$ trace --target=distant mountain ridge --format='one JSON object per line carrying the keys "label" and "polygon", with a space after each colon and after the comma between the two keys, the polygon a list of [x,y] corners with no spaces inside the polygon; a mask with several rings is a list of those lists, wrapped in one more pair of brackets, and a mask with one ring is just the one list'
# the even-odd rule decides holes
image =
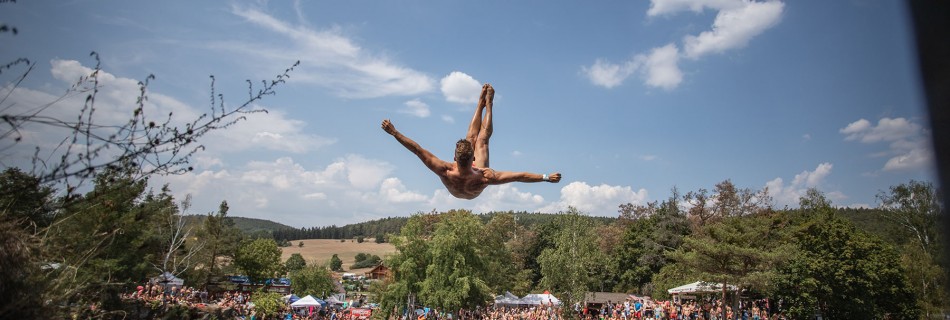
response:
{"label": "distant mountain ridge", "polygon": [[[293,227],[269,220],[264,219],[228,216],[235,224],[237,228],[246,234],[255,234],[262,233],[273,234],[273,231],[285,229],[293,229]],[[206,216],[204,215],[188,215],[184,217],[187,224],[193,225],[202,223]]]}

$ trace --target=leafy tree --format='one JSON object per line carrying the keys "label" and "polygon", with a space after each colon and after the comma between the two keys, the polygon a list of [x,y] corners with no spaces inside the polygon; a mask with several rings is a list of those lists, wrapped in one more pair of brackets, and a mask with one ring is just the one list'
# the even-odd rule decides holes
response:
{"label": "leafy tree", "polygon": [[881,203],[883,217],[902,227],[905,231],[923,251],[928,252],[935,256],[940,251],[941,239],[939,238],[938,225],[942,205],[937,191],[930,183],[914,181],[892,187],[889,193],[882,192],[877,196]]}
{"label": "leafy tree", "polygon": [[343,271],[342,266],[342,261],[338,256],[337,254],[333,254],[329,261],[329,266],[332,271],[342,272]]}
{"label": "leafy tree", "polygon": [[349,269],[359,269],[363,268],[374,267],[380,264],[382,260],[379,256],[361,253],[357,255],[356,262]]}
{"label": "leafy tree", "polygon": [[758,216],[730,216],[712,224],[708,224],[695,233],[685,238],[682,246],[669,256],[679,263],[697,277],[704,281],[723,283],[722,298],[725,302],[727,285],[735,285],[742,289],[750,289],[767,290],[770,282],[775,276],[775,267],[779,266],[792,250],[791,246],[781,241],[778,230],[782,227],[773,223],[772,217],[767,215]]}
{"label": "leafy tree", "polygon": [[950,297],[947,289],[950,285],[950,276],[948,272],[950,262],[943,249],[944,234],[939,231],[940,215],[944,208],[937,189],[928,182],[913,181],[891,187],[889,192],[882,192],[877,196],[881,203],[879,215],[894,226],[900,239],[906,239],[898,244],[909,280],[915,292],[920,299],[919,304],[928,317],[950,309]]}
{"label": "leafy tree", "polygon": [[202,227],[198,232],[199,237],[205,241],[205,245],[202,251],[203,261],[207,261],[208,270],[203,280],[206,285],[211,283],[213,278],[223,275],[222,269],[218,267],[220,263],[220,258],[224,257],[233,259],[237,252],[238,246],[243,240],[243,235],[235,225],[234,221],[227,215],[229,207],[226,201],[222,201],[219,206],[218,213],[208,213],[203,222]]}
{"label": "leafy tree", "polygon": [[375,237],[375,243],[380,244],[378,243],[383,243],[385,242],[385,238],[383,234],[377,234]]}
{"label": "leafy tree", "polygon": [[240,269],[244,271],[249,278],[256,282],[262,281],[269,278],[273,278],[281,272],[282,266],[280,262],[281,251],[276,242],[272,239],[266,239],[260,238],[245,244],[239,249],[234,262]]}
{"label": "leafy tree", "polygon": [[484,279],[494,293],[502,293],[506,291],[513,291],[516,277],[511,277],[521,271],[514,263],[514,256],[511,250],[509,242],[517,230],[517,223],[511,213],[501,213],[495,215],[483,226],[483,230],[479,235],[478,239],[479,249],[484,260]]}
{"label": "leafy tree", "polygon": [[301,241],[298,243],[298,247],[302,248],[304,245],[305,244]]}
{"label": "leafy tree", "polygon": [[358,236],[356,240],[359,243],[363,243],[364,241],[364,237],[362,236]]}
{"label": "leafy tree", "polygon": [[811,318],[818,311],[827,319],[881,319],[885,318],[914,319],[919,316],[919,310],[915,302],[915,295],[906,282],[905,272],[900,263],[900,257],[892,247],[873,237],[858,230],[848,221],[836,216],[829,203],[820,192],[810,191],[802,201],[801,214],[793,220],[794,224],[789,230],[797,250],[790,262],[780,269],[780,276],[775,278],[775,297],[784,301],[785,312],[794,318],[801,319]]}
{"label": "leafy tree", "polygon": [[291,285],[293,291],[299,295],[311,295],[319,297],[324,297],[334,289],[333,280],[331,273],[326,265],[320,265],[312,264],[303,268],[290,273]]}
{"label": "leafy tree", "polygon": [[481,222],[468,211],[461,210],[444,213],[442,220],[437,225],[430,242],[429,255],[430,259],[425,271],[425,277],[420,286],[420,296],[426,303],[440,310],[472,309],[483,305],[492,298],[491,289],[485,280],[487,268],[486,269],[485,249],[478,241],[482,228]]}
{"label": "leafy tree", "polygon": [[[553,240],[553,246],[543,250],[538,260],[541,270],[542,277],[540,285],[552,292],[560,293],[564,304],[568,306],[581,301],[586,293],[597,286],[598,280],[593,271],[602,268],[598,263],[602,263],[603,258],[597,247],[597,238],[592,220],[586,218],[576,208],[570,207],[568,212],[561,214],[555,219],[558,230]],[[572,308],[563,308],[564,312],[572,314]]]}
{"label": "leafy tree", "polygon": [[293,253],[285,262],[285,268],[288,272],[292,272],[300,270],[306,267],[306,262],[300,253]]}
{"label": "leafy tree", "polygon": [[[616,285],[613,290],[620,292],[638,291],[642,294],[656,294],[664,290],[653,290],[653,276],[670,263],[668,254],[681,246],[684,237],[690,233],[690,226],[685,212],[680,209],[679,204],[683,201],[675,187],[670,198],[659,203],[653,202],[638,206],[630,204],[621,207],[621,221],[629,221],[621,225],[626,225],[621,238],[621,243],[614,252],[609,253],[611,274],[616,276]],[[636,215],[625,214],[624,210],[632,210],[640,213]],[[624,218],[634,216],[640,217],[635,219]]]}
{"label": "leafy tree", "polygon": [[391,272],[390,280],[375,288],[375,293],[380,304],[380,316],[387,319],[395,311],[403,309],[407,304],[411,305],[419,299],[423,280],[427,278],[426,271],[431,260],[430,244],[428,240],[432,237],[435,225],[443,218],[434,212],[416,214],[410,217],[398,236],[391,237],[391,241],[397,251],[386,259],[385,263]]}
{"label": "leafy tree", "polygon": [[41,228],[49,225],[51,218],[53,188],[42,185],[39,178],[26,173],[17,168],[6,168],[0,175],[0,219],[17,222],[24,227],[32,226]]}
{"label": "leafy tree", "polygon": [[261,319],[267,319],[275,317],[285,308],[286,304],[283,302],[281,294],[274,292],[269,292],[261,290],[256,292],[252,295],[251,300],[254,304],[254,309]]}

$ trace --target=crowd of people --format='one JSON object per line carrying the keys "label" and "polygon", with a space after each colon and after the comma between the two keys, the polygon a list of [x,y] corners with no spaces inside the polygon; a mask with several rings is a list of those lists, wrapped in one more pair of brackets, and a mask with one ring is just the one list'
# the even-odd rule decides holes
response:
{"label": "crowd of people", "polygon": [[[775,315],[768,312],[768,300],[742,301],[737,309],[716,299],[670,301],[655,301],[651,299],[626,299],[628,300],[583,306],[575,305],[573,309],[581,319],[592,320],[652,320],[656,319],[673,320],[754,320],[781,319],[781,315]],[[490,306],[473,310],[460,310],[453,314],[449,314],[432,311],[412,316],[404,315],[400,320],[442,320],[446,319],[457,320],[483,319],[504,320],[563,320],[560,306],[549,304],[547,305],[521,306]]]}
{"label": "crowd of people", "polygon": [[[124,299],[136,300],[149,305],[161,305],[167,307],[181,306],[187,308],[203,310],[209,313],[219,313],[230,319],[258,319],[251,302],[251,294],[246,292],[231,292],[227,291],[216,294],[210,294],[206,291],[186,286],[170,286],[164,287],[159,284],[147,284],[137,286],[135,291],[123,295]],[[292,309],[289,305],[275,318],[284,319],[341,320],[350,319],[348,311],[337,308],[310,308]]]}
{"label": "crowd of people", "polygon": [[[578,304],[572,308],[582,319],[595,320],[651,320],[655,319],[694,320],[754,320],[777,319],[781,317],[770,313],[768,300],[741,301],[735,311],[732,306],[717,299],[666,301],[657,301],[647,298],[629,298],[624,301],[611,302],[582,306]],[[171,286],[166,289],[158,284],[145,284],[137,287],[136,291],[126,294],[124,298],[142,301],[154,305],[160,303],[164,306],[182,306],[226,314],[229,318],[244,319],[256,319],[249,293],[233,292],[223,292],[213,296],[206,291],[186,286]],[[529,306],[489,306],[472,310],[459,310],[453,314],[433,311],[415,314],[405,314],[399,319],[410,320],[450,319],[455,320],[484,319],[509,320],[562,320],[561,306],[550,304]],[[293,310],[288,306],[277,318],[282,319],[344,320],[354,318],[345,310],[330,308],[306,309]]]}
{"label": "crowd of people", "polygon": [[581,312],[583,319],[612,320],[670,319],[685,320],[730,320],[734,319],[749,320],[758,320],[771,319],[768,310],[768,300],[741,301],[736,311],[729,304],[724,305],[721,300],[713,299],[702,300],[656,301],[649,299],[629,299],[622,302],[609,302],[604,304],[598,309],[583,308]]}
{"label": "crowd of people", "polygon": [[249,293],[231,292],[223,292],[216,296],[211,296],[207,291],[185,286],[163,286],[159,284],[146,283],[136,287],[135,291],[124,296],[124,298],[143,302],[154,305],[171,306],[179,306],[209,311],[218,311],[240,318],[250,318],[254,315],[250,303],[250,297]]}

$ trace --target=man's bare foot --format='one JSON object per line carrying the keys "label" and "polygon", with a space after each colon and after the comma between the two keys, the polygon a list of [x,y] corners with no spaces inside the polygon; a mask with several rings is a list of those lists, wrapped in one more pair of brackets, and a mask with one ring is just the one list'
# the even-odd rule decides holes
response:
{"label": "man's bare foot", "polygon": [[490,86],[491,85],[487,83],[483,85],[481,93],[479,98],[477,107],[480,108],[485,106],[486,104],[486,97],[487,91]]}
{"label": "man's bare foot", "polygon": [[489,84],[485,84],[483,88],[483,93],[485,94],[488,106],[492,106],[493,102],[493,97],[495,92],[493,87]]}

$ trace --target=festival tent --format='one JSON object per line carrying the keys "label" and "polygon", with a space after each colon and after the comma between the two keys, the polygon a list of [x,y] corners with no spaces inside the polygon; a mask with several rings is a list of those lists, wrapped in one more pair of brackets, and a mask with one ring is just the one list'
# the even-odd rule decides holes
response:
{"label": "festival tent", "polygon": [[496,306],[514,306],[525,305],[527,304],[515,295],[510,292],[505,291],[507,292],[503,295],[497,296],[494,302]]}
{"label": "festival tent", "polygon": [[297,296],[293,294],[289,294],[284,296],[283,295],[283,300],[288,303],[293,303],[301,299]]}
{"label": "festival tent", "polygon": [[182,287],[184,280],[175,276],[169,272],[164,272],[163,274],[155,277],[149,281],[153,284],[161,284],[164,288],[175,287]]}
{"label": "festival tent", "polygon": [[300,299],[295,302],[291,303],[291,307],[295,308],[316,307],[322,307],[322,306],[318,300],[310,295],[308,295]]}
{"label": "festival tent", "polygon": [[549,291],[545,291],[541,294],[529,294],[522,298],[521,300],[527,304],[534,305],[546,305],[551,304],[556,305],[560,305],[560,300],[552,295]]}
{"label": "festival tent", "polygon": [[[712,293],[721,292],[723,287],[721,283],[715,283],[700,281],[692,283],[673,288],[668,290],[668,293],[673,294],[705,293]],[[726,288],[727,291],[735,291],[737,290],[736,286],[728,285]]]}

